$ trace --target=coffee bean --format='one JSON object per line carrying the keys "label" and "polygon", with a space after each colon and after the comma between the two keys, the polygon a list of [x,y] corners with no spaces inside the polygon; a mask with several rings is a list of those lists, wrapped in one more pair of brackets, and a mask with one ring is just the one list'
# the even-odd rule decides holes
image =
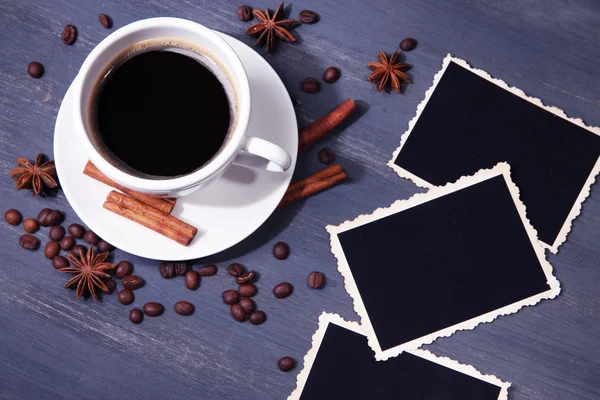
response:
{"label": "coffee bean", "polygon": [[174,305],[174,309],[177,314],[185,316],[191,315],[194,312],[195,308],[193,304],[186,301],[179,301]]}
{"label": "coffee bean", "polygon": [[85,256],[87,252],[87,248],[86,247],[82,245],[77,244],[72,248],[71,253],[74,254],[76,256],[80,257]]}
{"label": "coffee bean", "polygon": [[84,234],[83,239],[84,241],[91,245],[95,245],[101,240],[99,236],[94,233],[93,231],[89,230]]}
{"label": "coffee bean", "polygon": [[20,237],[19,242],[20,246],[24,248],[25,249],[31,250],[35,250],[39,248],[39,240],[35,237],[29,234],[25,234]]}
{"label": "coffee bean", "polygon": [[174,265],[175,274],[178,276],[184,276],[186,273],[188,269],[187,263],[183,262],[175,262]]}
{"label": "coffee bean", "polygon": [[336,82],[340,77],[341,75],[341,71],[337,68],[333,66],[329,67],[324,71],[323,78],[324,81],[331,84],[332,83]]}
{"label": "coffee bean", "polygon": [[144,284],[143,280],[139,277],[135,275],[126,275],[128,276],[124,276],[121,280],[124,288],[134,290],[139,288]]}
{"label": "coffee bean", "polygon": [[314,289],[319,289],[322,287],[323,283],[323,277],[322,273],[317,271],[314,271],[309,274],[308,281],[309,286]]}
{"label": "coffee bean", "polygon": [[274,287],[273,292],[274,296],[279,299],[285,298],[292,294],[293,290],[293,286],[289,283],[288,282],[284,282],[279,284]]}
{"label": "coffee bean", "polygon": [[239,304],[247,315],[251,314],[255,307],[255,303],[250,299],[248,298],[242,298],[239,302]]}
{"label": "coffee bean", "polygon": [[105,282],[105,284],[107,289],[105,292],[103,289],[103,293],[106,294],[112,294],[116,288],[116,283],[114,280],[110,279],[109,280]]}
{"label": "coffee bean", "polygon": [[238,7],[237,12],[237,16],[239,20],[244,21],[250,21],[253,17],[252,11],[250,7],[245,5]]}
{"label": "coffee bean", "polygon": [[230,308],[231,313],[234,319],[235,320],[239,322],[244,322],[247,318],[245,313],[241,306],[238,304],[232,304]]}
{"label": "coffee bean", "polygon": [[213,264],[209,264],[211,265],[206,265],[199,268],[198,272],[200,276],[212,276],[216,274],[217,272],[217,266]]}
{"label": "coffee bean", "polygon": [[51,240],[59,242],[63,239],[65,235],[65,231],[64,227],[60,225],[56,225],[51,228],[49,232],[49,237]]}
{"label": "coffee bean", "polygon": [[147,302],[143,307],[144,314],[151,317],[155,317],[160,315],[163,313],[164,309],[163,305],[159,303],[155,302]]}
{"label": "coffee bean", "polygon": [[52,210],[48,208],[45,208],[41,210],[37,217],[37,222],[42,226],[49,226],[46,221],[46,220],[48,216],[52,211]]}
{"label": "coffee bean", "polygon": [[55,256],[52,260],[52,264],[55,269],[59,269],[68,267],[70,264],[67,258],[62,256]]}
{"label": "coffee bean", "polygon": [[108,15],[104,14],[99,14],[98,16],[100,24],[104,27],[104,28],[109,29],[112,27],[112,20]]}
{"label": "coffee bean", "polygon": [[143,319],[143,315],[142,311],[138,308],[135,308],[130,311],[130,315],[129,317],[131,322],[135,324],[137,324],[141,323]]}
{"label": "coffee bean", "polygon": [[42,77],[44,73],[44,68],[42,64],[36,61],[33,61],[28,64],[27,73],[33,78],[38,79]]}
{"label": "coffee bean", "polygon": [[71,236],[66,236],[60,243],[61,249],[65,251],[68,251],[72,249],[75,244],[75,239]]}
{"label": "coffee bean", "polygon": [[290,251],[289,247],[286,243],[282,242],[279,242],[274,245],[273,250],[273,254],[277,259],[282,260],[286,259],[289,255]]}
{"label": "coffee bean", "polygon": [[335,159],[335,156],[333,152],[327,148],[324,148],[319,151],[318,155],[321,162],[327,165],[331,164]]}
{"label": "coffee bean", "polygon": [[255,276],[255,272],[253,271],[251,271],[247,273],[236,278],[236,282],[239,284],[243,284],[251,282],[254,278]]}
{"label": "coffee bean", "polygon": [[238,263],[233,263],[228,266],[227,271],[230,275],[234,277],[238,277],[241,276],[244,271],[244,269],[242,265]]}
{"label": "coffee bean", "polygon": [[318,14],[310,10],[303,10],[299,13],[298,17],[301,22],[310,24],[313,23],[317,22],[319,18]]}
{"label": "coffee bean", "polygon": [[416,47],[417,43],[415,39],[411,38],[405,38],[405,39],[401,41],[400,46],[399,46],[401,50],[406,51],[410,51],[414,49]]}
{"label": "coffee bean", "polygon": [[303,79],[301,86],[302,90],[307,93],[315,93],[319,91],[320,85],[319,81],[316,78],[312,77],[308,77]]}
{"label": "coffee bean", "polygon": [[173,263],[164,261],[160,263],[159,267],[159,271],[162,277],[166,279],[167,279],[171,278],[175,276],[175,268]]}
{"label": "coffee bean", "polygon": [[38,231],[40,226],[37,220],[33,218],[28,218],[23,221],[23,225],[24,229],[27,233],[34,233]]}
{"label": "coffee bean", "polygon": [[112,245],[104,240],[101,239],[96,245],[99,253],[109,252],[113,250],[115,248]]}
{"label": "coffee bean", "polygon": [[281,358],[278,362],[278,366],[281,371],[286,372],[290,371],[294,368],[295,364],[295,363],[294,359],[288,356]]}
{"label": "coffee bean", "polygon": [[224,303],[228,305],[232,305],[238,303],[240,296],[238,292],[234,290],[227,290],[222,293],[222,298]]}
{"label": "coffee bean", "polygon": [[263,323],[266,319],[266,313],[260,310],[256,311],[252,312],[250,316],[250,322],[254,325],[259,325]]}
{"label": "coffee bean", "polygon": [[85,233],[85,229],[82,225],[78,224],[71,224],[68,228],[68,230],[69,234],[75,238],[79,239],[83,238],[83,237]]}
{"label": "coffee bean", "polygon": [[123,305],[128,305],[134,302],[134,294],[132,290],[125,288],[118,292],[118,293],[117,297],[119,302]]}
{"label": "coffee bean", "polygon": [[64,215],[61,211],[57,210],[53,210],[45,217],[46,226],[53,226],[58,225],[62,223],[64,219]]}
{"label": "coffee bean", "polygon": [[70,45],[74,43],[77,37],[77,32],[76,27],[70,24],[65,26],[61,35],[61,39],[64,44]]}
{"label": "coffee bean", "polygon": [[256,287],[252,284],[243,284],[238,287],[238,293],[243,297],[251,297],[255,295],[256,293]]}
{"label": "coffee bean", "polygon": [[200,284],[200,275],[195,271],[190,270],[186,272],[185,277],[185,285],[187,289],[192,290],[196,290],[199,288]]}
{"label": "coffee bean", "polygon": [[46,258],[51,259],[52,259],[60,253],[60,246],[58,242],[54,241],[50,241],[46,244],[45,249],[45,254]]}
{"label": "coffee bean", "polygon": [[131,275],[133,271],[133,267],[131,263],[127,261],[122,261],[118,263],[114,273],[118,278],[122,279],[126,276]]}
{"label": "coffee bean", "polygon": [[9,209],[11,210],[6,211],[4,217],[7,223],[15,226],[20,224],[22,220],[22,216],[20,212],[18,210],[14,209]]}

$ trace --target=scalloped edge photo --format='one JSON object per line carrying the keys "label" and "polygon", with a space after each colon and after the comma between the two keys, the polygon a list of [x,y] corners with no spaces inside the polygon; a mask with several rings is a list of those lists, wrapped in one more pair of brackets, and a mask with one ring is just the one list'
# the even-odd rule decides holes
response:
{"label": "scalloped edge photo", "polygon": [[[399,147],[394,151],[391,160],[386,164],[391,168],[401,177],[410,180],[420,187],[430,189],[435,186],[405,169],[395,164],[395,161],[425,108],[449,64],[453,62],[494,84],[527,101],[547,111],[595,134],[600,136],[600,127],[587,126],[582,119],[569,117],[563,110],[556,107],[544,105],[542,101],[538,98],[527,96],[525,92],[515,87],[510,86],[502,80],[493,77],[484,70],[473,68],[464,60],[448,54],[443,60],[442,69],[435,74],[432,85],[426,92],[423,101],[418,105],[415,116],[409,121],[408,128],[401,136]],[[550,244],[540,241],[543,247],[549,249],[552,253],[557,254],[559,248],[566,240],[575,219],[581,212],[582,204],[590,194],[590,189],[600,171],[600,157],[599,157],[564,222],[554,242]]]}
{"label": "scalloped edge photo", "polygon": [[[429,344],[441,337],[448,337],[460,330],[471,330],[481,323],[491,322],[499,316],[516,313],[523,307],[537,304],[540,300],[555,298],[560,292],[560,285],[558,281],[553,275],[553,268],[546,259],[544,250],[537,238],[537,233],[527,218],[525,205],[519,200],[519,189],[510,178],[510,166],[506,163],[500,163],[490,169],[483,169],[471,176],[461,177],[458,181],[438,187],[432,187],[428,192],[416,194],[409,199],[396,201],[389,207],[376,209],[372,214],[359,216],[351,221],[347,221],[338,226],[329,225],[325,228],[330,234],[331,250],[338,262],[338,269],[344,279],[346,291],[352,296],[355,311],[359,316],[370,346],[373,350],[377,360],[384,360],[397,355],[406,350],[416,349],[425,344]],[[373,327],[339,240],[338,234],[447,195],[489,179],[501,175],[503,176],[522,222],[551,289],[538,294],[471,319],[462,322],[388,349],[382,350]]]}
{"label": "scalloped edge photo", "polygon": [[[366,336],[364,330],[358,323],[345,320],[337,314],[323,312],[319,318],[318,328],[313,335],[311,348],[304,357],[304,363],[303,368],[296,378],[296,387],[287,399],[289,400],[299,400],[304,389],[329,324],[334,324],[359,334]],[[498,400],[508,400],[508,389],[512,384],[502,381],[494,375],[484,375],[472,366],[460,363],[447,357],[439,357],[430,352],[425,350],[419,349],[408,351],[411,354],[486,382],[501,388]]]}

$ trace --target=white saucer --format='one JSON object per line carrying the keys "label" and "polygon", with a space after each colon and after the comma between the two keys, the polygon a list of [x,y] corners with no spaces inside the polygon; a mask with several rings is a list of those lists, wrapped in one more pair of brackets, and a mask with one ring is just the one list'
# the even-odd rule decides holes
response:
{"label": "white saucer", "polygon": [[102,205],[111,188],[84,175],[82,171],[88,159],[74,132],[71,114],[72,91],[68,90],[59,111],[55,128],[54,153],[58,176],[63,190],[72,207],[86,225],[104,239],[120,249],[139,256],[161,260],[183,260],[199,258],[214,254],[231,247],[246,238],[265,222],[275,209],[286,191],[293,173],[297,157],[298,131],[295,113],[289,95],[278,75],[260,55],[238,40],[227,35],[219,33],[238,54],[248,74],[253,104],[247,133],[273,142],[292,154],[292,165],[287,172],[275,172],[278,168],[259,158],[243,154],[217,181],[188,196],[179,199],[171,214],[199,228],[198,235],[187,248],[138,224],[103,209]]}

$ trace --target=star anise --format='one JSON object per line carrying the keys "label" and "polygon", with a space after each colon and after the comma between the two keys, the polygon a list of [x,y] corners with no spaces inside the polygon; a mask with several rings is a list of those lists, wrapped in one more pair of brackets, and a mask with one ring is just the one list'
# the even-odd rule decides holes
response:
{"label": "star anise", "polygon": [[56,170],[54,161],[45,161],[45,156],[40,153],[36,158],[34,165],[28,159],[22,158],[17,158],[17,168],[13,169],[8,175],[16,181],[16,189],[32,189],[32,195],[39,195],[44,189],[44,187],[50,188],[54,188],[58,186],[56,179]]}
{"label": "star anise", "polygon": [[90,246],[86,255],[82,252],[70,253],[66,256],[72,265],[62,268],[59,270],[63,272],[75,274],[75,276],[68,280],[64,286],[66,288],[71,287],[76,285],[76,297],[80,298],[82,294],[88,292],[96,301],[98,297],[96,291],[97,288],[103,291],[108,291],[103,279],[111,277],[107,272],[115,268],[117,265],[106,262],[109,253],[106,252],[95,255],[93,246]]}
{"label": "star anise", "polygon": [[260,34],[256,42],[256,46],[262,46],[267,41],[267,52],[270,53],[274,47],[276,38],[290,42],[294,42],[297,40],[288,32],[295,27],[298,22],[299,21],[291,19],[279,20],[283,12],[284,4],[283,1],[277,8],[272,17],[269,10],[266,8],[264,13],[256,9],[252,10],[254,15],[260,22],[251,26],[244,33],[250,35]]}
{"label": "star anise", "polygon": [[411,65],[397,61],[398,55],[398,50],[388,59],[386,55],[381,51],[378,51],[378,56],[379,62],[371,62],[367,64],[367,67],[373,71],[366,80],[371,81],[376,81],[377,83],[376,90],[380,91],[385,88],[389,80],[392,91],[400,94],[400,87],[401,83],[410,83],[408,76],[402,71],[409,69]]}

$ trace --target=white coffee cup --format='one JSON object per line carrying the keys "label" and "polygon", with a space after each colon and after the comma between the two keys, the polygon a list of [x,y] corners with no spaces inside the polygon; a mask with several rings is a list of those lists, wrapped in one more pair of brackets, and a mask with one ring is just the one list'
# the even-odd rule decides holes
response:
{"label": "white coffee cup", "polygon": [[[192,21],[175,18],[152,18],[132,23],[112,33],[94,48],[84,62],[74,82],[74,108],[73,112],[77,135],[82,144],[89,159],[107,176],[125,187],[142,192],[162,197],[178,197],[194,192],[220,176],[241,152],[256,155],[271,161],[283,170],[287,170],[291,164],[291,156],[279,146],[260,138],[249,136],[246,132],[250,116],[251,104],[251,96],[247,74],[239,58],[229,44],[212,30]],[[144,41],[170,39],[188,42],[203,50],[223,68],[236,95],[235,114],[235,125],[230,133],[228,141],[215,157],[199,169],[189,174],[169,179],[148,179],[133,175],[116,166],[99,151],[93,140],[89,112],[94,90],[106,69],[113,61],[127,49]]]}

